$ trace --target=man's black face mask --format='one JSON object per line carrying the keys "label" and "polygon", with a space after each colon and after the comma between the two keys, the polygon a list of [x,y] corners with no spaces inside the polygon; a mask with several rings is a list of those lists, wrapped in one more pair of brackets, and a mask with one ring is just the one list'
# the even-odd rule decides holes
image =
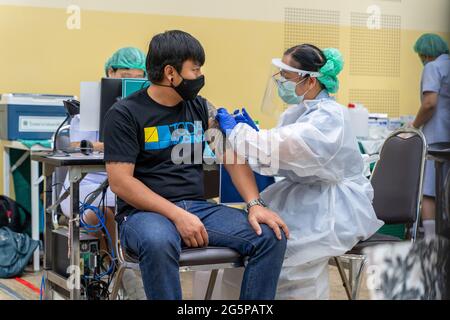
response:
{"label": "man's black face mask", "polygon": [[203,87],[205,84],[205,79],[204,75],[202,75],[195,79],[187,79],[181,78],[183,79],[181,83],[177,86],[175,87],[172,83],[171,85],[174,89],[180,96],[183,100],[194,100],[197,96],[199,92]]}

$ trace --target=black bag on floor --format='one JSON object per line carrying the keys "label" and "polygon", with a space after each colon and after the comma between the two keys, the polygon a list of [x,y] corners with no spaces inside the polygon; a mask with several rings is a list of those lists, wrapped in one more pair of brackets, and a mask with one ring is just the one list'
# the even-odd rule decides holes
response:
{"label": "black bag on floor", "polygon": [[30,212],[16,201],[4,195],[0,195],[0,227],[7,227],[14,232],[23,233],[30,229],[31,221],[31,216]]}
{"label": "black bag on floor", "polygon": [[34,252],[39,247],[39,241],[33,240],[26,234],[13,232],[7,227],[2,227],[0,230],[0,278],[10,278],[21,274],[28,263]]}

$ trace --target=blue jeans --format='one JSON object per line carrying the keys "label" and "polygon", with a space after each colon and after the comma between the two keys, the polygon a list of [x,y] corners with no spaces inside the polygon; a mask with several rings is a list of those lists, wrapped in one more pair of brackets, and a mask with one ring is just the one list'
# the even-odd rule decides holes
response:
{"label": "blue jeans", "polygon": [[[274,299],[278,280],[282,265],[286,248],[286,237],[282,231],[283,239],[279,241],[272,230],[265,224],[261,225],[262,235],[258,236],[249,223],[245,211],[221,205],[200,201],[185,201],[175,202],[176,205],[197,216],[201,219],[208,233],[210,246],[230,247],[243,255],[249,257],[241,288],[240,299],[249,300],[259,299],[264,300]],[[182,293],[179,274],[179,260],[181,249],[186,247],[174,224],[161,214],[150,212],[138,212],[129,216],[120,224],[119,229],[121,243],[126,249],[130,250],[138,256],[145,291],[148,299],[182,299]]]}

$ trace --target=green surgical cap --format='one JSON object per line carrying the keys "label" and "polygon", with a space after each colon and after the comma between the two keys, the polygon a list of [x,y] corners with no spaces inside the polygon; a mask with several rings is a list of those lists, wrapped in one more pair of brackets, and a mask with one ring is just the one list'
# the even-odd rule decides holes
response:
{"label": "green surgical cap", "polygon": [[317,79],[325,86],[325,87],[328,92],[332,93],[336,93],[339,88],[339,81],[337,76],[343,68],[344,62],[343,57],[339,50],[334,48],[328,48],[323,50],[322,50],[324,55],[326,58],[326,64],[318,71],[323,75]]}
{"label": "green surgical cap", "polygon": [[120,69],[138,69],[146,71],[145,64],[145,55],[140,49],[132,47],[124,47],[115,52],[107,61],[105,64],[105,72],[107,76],[109,68]]}
{"label": "green surgical cap", "polygon": [[419,54],[426,56],[433,57],[437,57],[443,54],[448,54],[449,50],[447,42],[443,38],[436,34],[427,33],[429,34],[424,34],[418,38],[414,46],[414,51]]}

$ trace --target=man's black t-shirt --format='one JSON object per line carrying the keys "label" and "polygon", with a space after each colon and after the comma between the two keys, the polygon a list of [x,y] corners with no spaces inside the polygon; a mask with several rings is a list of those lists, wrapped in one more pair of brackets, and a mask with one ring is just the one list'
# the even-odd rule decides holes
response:
{"label": "man's black t-shirt", "polygon": [[[126,162],[135,164],[134,176],[153,191],[172,202],[183,200],[196,200],[204,198],[202,159],[204,145],[204,133],[208,127],[208,108],[207,101],[199,96],[193,101],[183,101],[173,107],[164,106],[159,104],[150,97],[145,88],[122,100],[115,103],[105,116],[104,139],[104,158],[106,162]],[[126,216],[138,211],[118,197],[118,212],[116,218],[119,222]]]}

